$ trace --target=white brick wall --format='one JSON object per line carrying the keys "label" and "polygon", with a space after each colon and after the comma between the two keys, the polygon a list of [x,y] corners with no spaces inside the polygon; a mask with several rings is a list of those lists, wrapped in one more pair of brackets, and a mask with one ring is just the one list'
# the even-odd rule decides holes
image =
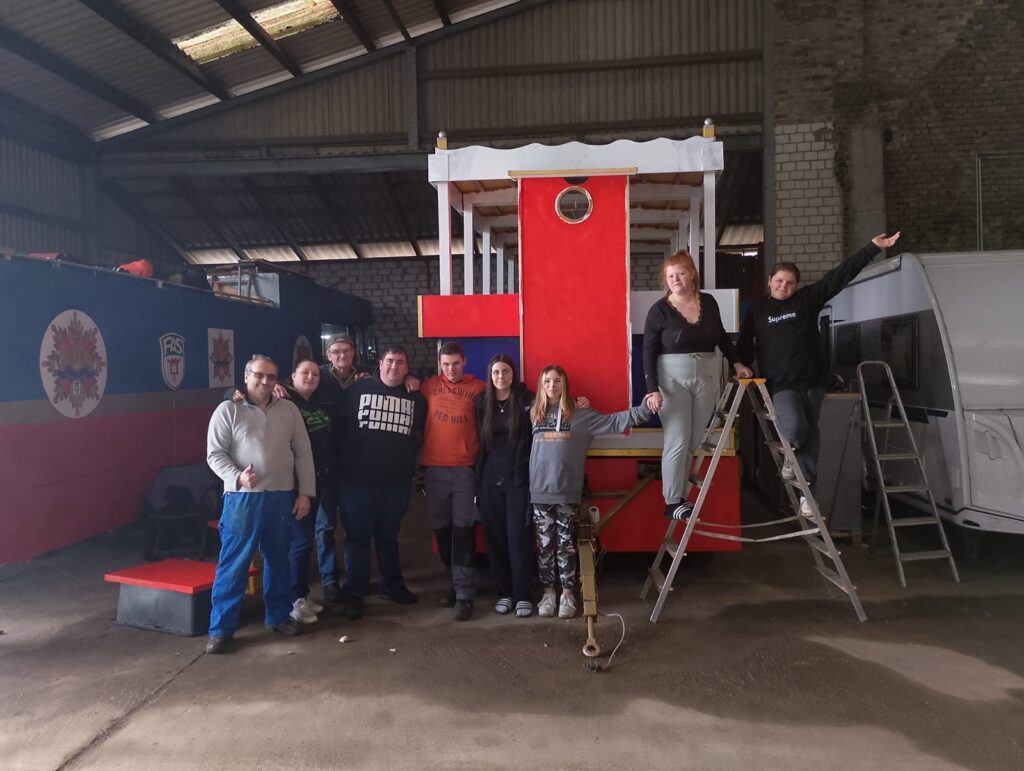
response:
{"label": "white brick wall", "polygon": [[800,268],[803,280],[816,280],[842,259],[842,193],[834,173],[834,150],[831,123],[799,123],[795,124],[777,124],[775,130],[776,160],[776,252],[778,259],[795,262]]}

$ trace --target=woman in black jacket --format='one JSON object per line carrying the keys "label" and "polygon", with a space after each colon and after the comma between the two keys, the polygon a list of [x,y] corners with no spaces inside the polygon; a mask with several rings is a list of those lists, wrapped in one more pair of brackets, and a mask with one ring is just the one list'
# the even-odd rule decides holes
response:
{"label": "woman in black jacket", "polygon": [[489,362],[487,390],[476,399],[476,414],[480,442],[477,460],[478,502],[489,559],[499,595],[494,611],[508,615],[513,609],[518,617],[532,616],[531,583],[535,568],[529,506],[529,459],[532,434],[529,411],[534,395],[519,382],[514,362],[507,355],[497,354]]}

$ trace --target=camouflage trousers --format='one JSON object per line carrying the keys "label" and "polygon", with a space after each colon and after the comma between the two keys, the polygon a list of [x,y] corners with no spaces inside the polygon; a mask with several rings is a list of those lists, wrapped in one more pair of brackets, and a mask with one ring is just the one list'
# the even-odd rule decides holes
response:
{"label": "camouflage trousers", "polygon": [[575,589],[577,585],[577,551],[576,544],[579,510],[579,504],[534,504],[532,508],[538,565],[539,580],[544,588],[552,588],[555,584],[557,562],[557,574],[563,589]]}

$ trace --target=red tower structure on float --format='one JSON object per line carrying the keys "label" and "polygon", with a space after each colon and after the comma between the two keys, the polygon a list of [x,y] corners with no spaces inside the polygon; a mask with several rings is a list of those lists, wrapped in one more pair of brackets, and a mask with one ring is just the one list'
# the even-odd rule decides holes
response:
{"label": "red tower structure on float", "polygon": [[[419,297],[420,337],[461,340],[480,376],[491,354],[518,352],[523,381],[533,388],[543,367],[556,362],[566,369],[575,393],[586,395],[596,409],[606,412],[625,409],[644,396],[631,388],[635,378],[642,392],[641,340],[645,313],[662,292],[630,292],[630,247],[658,240],[670,252],[686,245],[700,268],[705,290],[714,293],[728,332],[738,328],[738,290],[715,290],[715,182],[723,167],[723,148],[709,127],[703,135],[684,140],[618,141],[602,146],[574,142],[556,146],[534,144],[512,149],[469,147],[449,150],[443,134],[429,162],[429,180],[438,190],[440,294]],[[612,551],[656,551],[665,533],[660,484],[652,477],[661,456],[661,428],[640,428],[625,436],[595,438],[587,462],[588,488],[603,517],[598,526],[603,547]],[[734,525],[739,523],[739,484],[736,458],[731,454],[720,462],[702,520]],[[453,293],[451,210],[462,213],[465,250],[461,293]],[[739,542],[704,539],[697,535],[688,550],[738,550]],[[474,293],[477,265],[473,257],[476,234],[480,233],[480,293]],[[700,249],[702,230],[708,256]]]}

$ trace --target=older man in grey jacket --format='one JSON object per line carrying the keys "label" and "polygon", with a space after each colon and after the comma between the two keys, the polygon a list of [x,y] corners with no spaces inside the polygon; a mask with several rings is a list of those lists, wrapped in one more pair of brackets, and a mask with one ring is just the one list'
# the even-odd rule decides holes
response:
{"label": "older man in grey jacket", "polygon": [[219,529],[222,544],[212,594],[212,606],[207,653],[224,653],[236,629],[250,562],[257,546],[262,555],[266,629],[289,636],[299,634],[302,628],[288,617],[292,607],[289,585],[288,543],[291,519],[309,516],[310,498],[315,496],[315,474],[310,443],[302,416],[294,404],[273,395],[278,373],[276,365],[267,356],[255,355],[245,366],[245,401],[224,401],[217,407],[210,421],[207,442],[207,462],[224,483],[224,503]]}

